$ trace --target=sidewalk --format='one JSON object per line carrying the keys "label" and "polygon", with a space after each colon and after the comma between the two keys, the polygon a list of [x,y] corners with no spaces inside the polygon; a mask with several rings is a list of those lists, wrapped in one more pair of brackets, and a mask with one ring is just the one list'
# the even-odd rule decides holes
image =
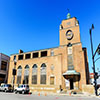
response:
{"label": "sidewalk", "polygon": [[38,92],[36,93],[37,92],[31,94],[38,95],[40,95],[38,96],[42,95],[46,96],[49,95],[62,96],[69,96],[76,97],[74,96],[79,97],[96,97],[100,98],[100,96],[97,96],[89,94],[85,94],[81,93],[74,94],[68,93],[70,94],[66,93],[40,93]]}

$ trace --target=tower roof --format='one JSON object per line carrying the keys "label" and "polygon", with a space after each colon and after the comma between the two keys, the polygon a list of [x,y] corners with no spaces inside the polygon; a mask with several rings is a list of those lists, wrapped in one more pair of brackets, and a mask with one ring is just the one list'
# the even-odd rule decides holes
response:
{"label": "tower roof", "polygon": [[67,15],[67,19],[71,18],[71,16],[69,12]]}

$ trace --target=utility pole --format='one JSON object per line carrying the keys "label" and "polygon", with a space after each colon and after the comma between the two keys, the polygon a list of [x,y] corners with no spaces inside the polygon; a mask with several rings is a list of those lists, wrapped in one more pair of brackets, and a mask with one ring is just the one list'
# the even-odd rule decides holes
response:
{"label": "utility pole", "polygon": [[[91,45],[92,57],[93,67],[94,79],[94,83],[95,93],[96,97],[98,95],[97,92],[97,82],[96,77],[95,64],[94,58],[95,56],[93,52],[93,48],[92,35],[92,30],[94,29],[94,25],[92,23],[92,26],[90,30],[90,39]],[[95,54],[96,54],[96,53],[95,52]]]}

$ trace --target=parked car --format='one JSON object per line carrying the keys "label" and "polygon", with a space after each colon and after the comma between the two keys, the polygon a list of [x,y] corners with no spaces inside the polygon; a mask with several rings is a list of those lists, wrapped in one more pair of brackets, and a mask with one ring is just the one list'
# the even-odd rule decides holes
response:
{"label": "parked car", "polygon": [[20,85],[16,88],[15,89],[15,93],[19,93],[18,92],[23,94],[28,93],[29,93],[30,89],[29,90],[29,85],[23,84],[21,85]]}
{"label": "parked car", "polygon": [[1,90],[1,86],[5,84],[6,83],[1,83],[0,88],[0,92]]}
{"label": "parked car", "polygon": [[99,97],[100,95],[100,87],[99,86],[97,90]]}
{"label": "parked car", "polygon": [[11,84],[1,84],[0,89],[1,91],[6,92],[13,92],[13,88]]}
{"label": "parked car", "polygon": [[1,85],[0,87],[0,92],[1,90]]}

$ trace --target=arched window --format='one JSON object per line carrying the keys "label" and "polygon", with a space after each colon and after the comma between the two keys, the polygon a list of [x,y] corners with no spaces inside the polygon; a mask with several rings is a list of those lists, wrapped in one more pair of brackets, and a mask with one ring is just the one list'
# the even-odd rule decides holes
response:
{"label": "arched window", "polygon": [[46,84],[46,66],[44,62],[41,66],[40,76],[41,74],[40,79],[40,83],[42,84]]}
{"label": "arched window", "polygon": [[17,70],[17,84],[21,84],[21,80],[22,72],[22,67],[20,65]]}
{"label": "arched window", "polygon": [[37,84],[37,65],[35,63],[32,68],[32,84]]}
{"label": "arched window", "polygon": [[28,84],[29,80],[29,66],[27,65],[25,66],[24,75],[24,79],[23,84]]}

